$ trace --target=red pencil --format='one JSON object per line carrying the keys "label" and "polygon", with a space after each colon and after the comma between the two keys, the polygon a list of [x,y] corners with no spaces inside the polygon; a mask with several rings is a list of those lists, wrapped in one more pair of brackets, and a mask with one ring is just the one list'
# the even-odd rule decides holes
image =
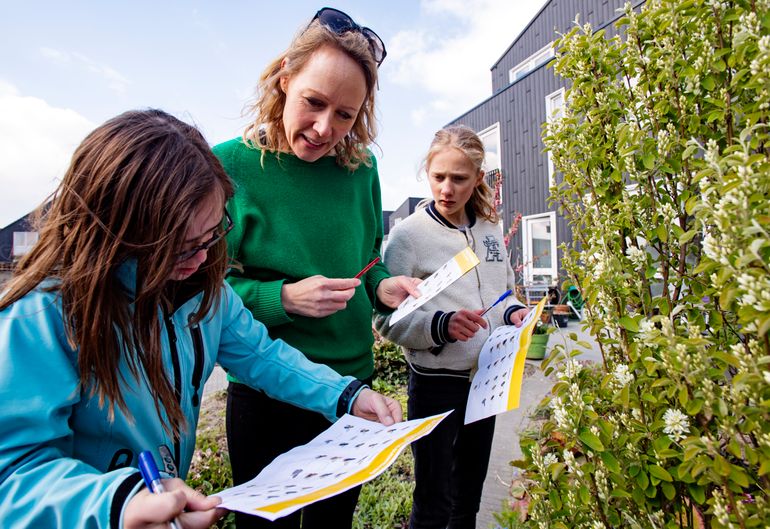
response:
{"label": "red pencil", "polygon": [[377,263],[380,259],[380,257],[377,257],[369,263],[359,272],[353,277],[357,279],[359,278],[363,275]]}

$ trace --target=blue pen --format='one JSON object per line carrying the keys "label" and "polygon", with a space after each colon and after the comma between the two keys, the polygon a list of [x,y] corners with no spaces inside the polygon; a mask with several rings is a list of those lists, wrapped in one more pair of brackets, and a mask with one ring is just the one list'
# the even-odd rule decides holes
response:
{"label": "blue pen", "polygon": [[480,316],[483,316],[490,310],[495,306],[502,301],[507,297],[512,294],[512,290],[510,289],[505,292],[490,306],[481,313]]}
{"label": "blue pen", "polygon": [[[162,484],[159,472],[152,454],[150,451],[142,451],[139,456],[139,469],[146,485],[151,492],[158,494],[165,492],[165,490]],[[182,529],[182,524],[177,520],[175,519],[170,522],[171,529]]]}

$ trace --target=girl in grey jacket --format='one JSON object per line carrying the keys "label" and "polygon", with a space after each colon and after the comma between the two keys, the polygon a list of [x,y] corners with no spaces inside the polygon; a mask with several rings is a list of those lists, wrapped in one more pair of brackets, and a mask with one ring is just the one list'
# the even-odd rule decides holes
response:
{"label": "girl in grey jacket", "polygon": [[494,432],[494,417],[463,426],[471,375],[476,368],[480,350],[492,331],[500,325],[519,325],[528,311],[513,295],[481,316],[485,306],[490,306],[505,290],[514,288],[514,276],[504,247],[502,230],[489,186],[484,182],[484,147],[478,136],[468,127],[450,126],[437,132],[424,162],[433,198],[392,230],[384,255],[385,264],[393,274],[425,279],[465,247],[470,246],[479,257],[481,263],[433,299],[391,327],[387,315],[375,316],[375,327],[384,337],[402,346],[410,367],[408,415],[412,420],[455,409],[430,435],[413,444],[416,483],[410,528],[474,528]]}

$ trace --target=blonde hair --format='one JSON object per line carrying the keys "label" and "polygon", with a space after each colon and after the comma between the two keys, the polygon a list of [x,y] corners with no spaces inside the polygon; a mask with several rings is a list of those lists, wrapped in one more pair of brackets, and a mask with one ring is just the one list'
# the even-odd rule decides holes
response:
{"label": "blonde hair", "polygon": [[[422,168],[427,172],[434,157],[440,152],[448,148],[454,148],[463,153],[471,162],[477,172],[482,171],[485,156],[485,152],[483,143],[476,133],[468,127],[463,125],[450,125],[436,132],[427,154],[422,164]],[[480,183],[474,189],[469,201],[472,209],[477,217],[481,217],[490,222],[495,223],[499,222],[499,214],[495,208],[493,191],[483,177]]]}
{"label": "blonde hair", "polygon": [[257,86],[255,102],[246,107],[245,114],[253,116],[254,120],[244,129],[243,138],[247,144],[273,152],[278,151],[285,142],[286,135],[283,124],[283,115],[286,97],[280,85],[281,77],[290,77],[303,69],[313,54],[324,45],[344,52],[362,68],[366,82],[366,96],[350,132],[334,148],[338,165],[353,171],[362,163],[368,167],[372,165],[368,146],[374,143],[376,135],[375,96],[378,79],[377,67],[368,40],[358,31],[349,31],[338,35],[315,20],[304,30],[295,37],[287,50],[270,63],[261,75]]}

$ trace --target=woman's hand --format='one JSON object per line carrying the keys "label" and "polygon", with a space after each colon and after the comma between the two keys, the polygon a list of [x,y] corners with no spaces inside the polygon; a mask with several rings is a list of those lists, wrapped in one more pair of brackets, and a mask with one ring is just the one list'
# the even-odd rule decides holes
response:
{"label": "woman's hand", "polygon": [[346,308],[347,302],[355,295],[355,290],[362,282],[358,279],[332,279],[319,275],[315,275],[294,283],[284,283],[281,290],[281,301],[285,311],[289,314],[293,314],[317,318],[325,317]]}
{"label": "woman's hand", "polygon": [[480,327],[487,328],[487,321],[480,315],[484,309],[473,311],[463,309],[454,313],[451,317],[448,326],[448,330],[450,338],[464,342],[473,337]]}
{"label": "woman's hand", "polygon": [[351,409],[351,413],[356,416],[369,420],[377,421],[384,425],[389,426],[395,423],[403,421],[401,406],[399,402],[392,398],[380,394],[368,388],[364,388],[358,395],[355,400]]}
{"label": "woman's hand", "polygon": [[376,291],[376,295],[379,301],[384,305],[391,308],[397,308],[406,297],[410,295],[416,298],[421,295],[417,287],[422,281],[421,279],[404,276],[396,276],[384,279],[378,284]]}
{"label": "woman's hand", "polygon": [[510,324],[517,326],[515,327],[520,327],[524,318],[528,315],[530,309],[526,308],[521,308],[511,313],[510,318]]}
{"label": "woman's hand", "polygon": [[159,494],[154,494],[145,488],[138,492],[126,505],[123,520],[125,529],[168,529],[170,521],[176,518],[182,524],[184,529],[204,529],[210,527],[228,511],[215,508],[222,501],[216,496],[207,497],[186,485],[180,478],[161,480],[166,492]]}

